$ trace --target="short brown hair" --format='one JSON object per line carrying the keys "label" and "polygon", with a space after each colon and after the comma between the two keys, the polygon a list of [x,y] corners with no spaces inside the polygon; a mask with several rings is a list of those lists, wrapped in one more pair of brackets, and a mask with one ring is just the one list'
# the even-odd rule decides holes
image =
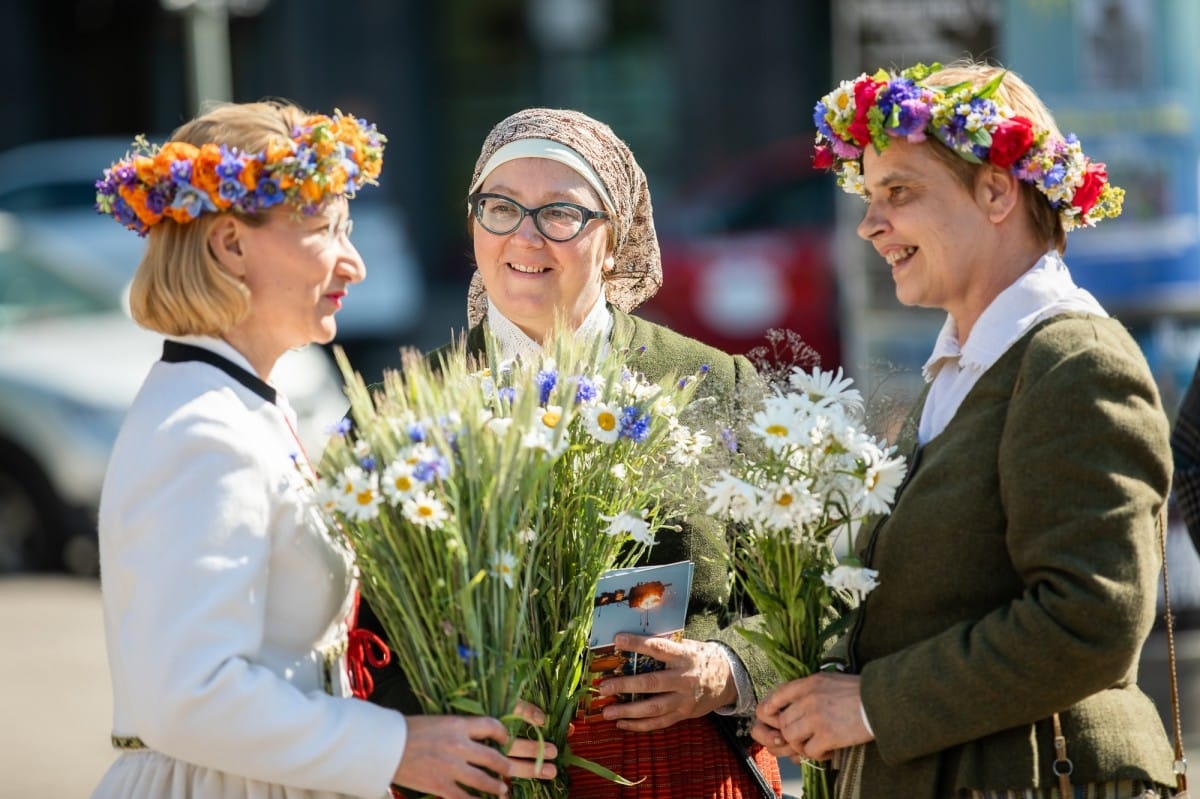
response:
{"label": "short brown hair", "polygon": [[[147,248],[130,288],[130,312],[138,324],[165,335],[202,335],[220,337],[250,314],[250,293],[243,283],[224,269],[209,248],[208,236],[212,226],[226,214],[236,214],[245,224],[261,225],[266,219],[232,209],[213,214],[205,214],[183,225],[166,217],[149,230]],[[247,152],[262,152],[271,142],[289,139],[293,130],[308,116],[308,112],[284,100],[237,104],[223,103],[210,106],[204,113],[175,130],[170,139],[198,145],[216,143]]]}
{"label": "short brown hair", "polygon": [[[963,59],[950,64],[921,82],[930,86],[949,86],[968,81],[977,86],[983,85],[1000,73],[1006,73],[994,96],[997,103],[1030,120],[1036,128],[1048,130],[1051,136],[1063,138],[1051,113],[1032,88],[1017,74],[998,66]],[[1022,182],[1021,187],[1035,232],[1047,245],[1052,245],[1061,253],[1065,252],[1067,238],[1059,214],[1051,206],[1048,199],[1033,184]],[[965,160],[953,150],[935,141],[932,148],[933,155],[946,164],[967,189],[973,189],[976,176],[986,167]]]}

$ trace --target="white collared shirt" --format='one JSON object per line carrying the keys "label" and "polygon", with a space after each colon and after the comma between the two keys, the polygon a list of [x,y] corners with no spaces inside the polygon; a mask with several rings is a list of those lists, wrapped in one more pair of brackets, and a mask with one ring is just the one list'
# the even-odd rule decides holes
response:
{"label": "white collared shirt", "polygon": [[979,317],[966,342],[961,347],[957,339],[955,320],[948,316],[937,339],[932,353],[923,368],[924,379],[931,384],[919,425],[919,442],[923,445],[942,432],[954,416],[963,400],[979,379],[1018,339],[1037,323],[1049,317],[1069,312],[1081,312],[1107,317],[1107,312],[1090,293],[1074,284],[1068,269],[1057,251],[1051,250],[1017,280],[994,299]]}
{"label": "white collared shirt", "polygon": [[[502,314],[489,297],[486,320],[490,331],[500,345],[502,359],[507,360],[518,356],[529,358],[542,356],[544,350],[542,344],[533,340],[516,324]],[[598,337],[606,343],[609,339],[614,321],[602,292],[594,305],[575,332],[577,338],[587,338]]]}

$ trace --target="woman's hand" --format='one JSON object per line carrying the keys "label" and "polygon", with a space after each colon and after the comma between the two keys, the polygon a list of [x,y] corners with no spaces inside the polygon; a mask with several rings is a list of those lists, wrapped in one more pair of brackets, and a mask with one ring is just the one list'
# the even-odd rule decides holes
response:
{"label": "woman's hand", "polygon": [[720,644],[690,640],[676,641],[665,638],[622,633],[615,637],[614,643],[618,649],[651,657],[665,665],[662,670],[605,679],[597,686],[600,696],[627,694],[648,695],[641,699],[609,705],[603,709],[604,718],[617,721],[617,728],[631,731],[644,732],[667,728],[684,719],[702,716],[716,709],[736,704],[738,696],[727,656]]}
{"label": "woman's hand", "polygon": [[861,678],[857,675],[821,672],[810,676],[785,683],[777,687],[759,702],[756,712],[756,722],[751,731],[752,738],[777,757],[801,758],[819,761],[829,759],[834,750],[873,740],[873,736],[864,723],[861,698]]}
{"label": "woman's hand", "polygon": [[[403,756],[393,776],[393,784],[449,799],[471,799],[466,787],[491,795],[506,795],[508,790],[505,780],[518,777],[551,779],[557,774],[554,763],[544,762],[538,771],[536,762],[539,752],[547,762],[558,756],[554,744],[522,739],[513,740],[507,756],[488,742],[504,747],[509,744],[509,736],[502,722],[490,717],[414,715],[407,717],[408,735]],[[531,723],[544,723],[544,715],[535,707],[522,703],[515,712]]]}

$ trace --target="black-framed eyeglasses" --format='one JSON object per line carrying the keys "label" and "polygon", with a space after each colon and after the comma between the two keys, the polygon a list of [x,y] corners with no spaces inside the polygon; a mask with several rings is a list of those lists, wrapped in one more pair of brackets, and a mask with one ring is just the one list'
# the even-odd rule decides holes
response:
{"label": "black-framed eyeglasses", "polygon": [[536,208],[527,208],[507,196],[491,193],[474,193],[468,199],[474,217],[484,229],[493,234],[504,235],[515,232],[527,215],[533,217],[535,228],[546,238],[556,242],[566,242],[578,236],[590,220],[609,218],[605,211],[592,210],[574,203],[562,201],[550,203]]}

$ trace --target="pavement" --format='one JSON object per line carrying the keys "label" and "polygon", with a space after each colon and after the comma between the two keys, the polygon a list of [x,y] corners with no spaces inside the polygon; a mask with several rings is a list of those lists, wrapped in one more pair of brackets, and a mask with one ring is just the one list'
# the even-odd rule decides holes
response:
{"label": "pavement", "polygon": [[[109,745],[111,703],[99,587],[94,579],[53,576],[7,576],[0,578],[0,629],[5,633],[0,664],[0,799],[86,799],[114,757]],[[1192,753],[1200,752],[1200,629],[1183,630],[1177,639],[1186,747]],[[1147,644],[1141,667],[1142,686],[1163,709],[1167,709],[1166,646],[1161,633],[1155,633]],[[784,763],[785,791],[799,796],[798,771],[790,763]]]}
{"label": "pavement", "polygon": [[5,577],[0,580],[0,628],[4,635],[0,671],[0,799],[86,799],[114,757],[109,743],[111,703],[99,587],[95,579],[56,577]]}

